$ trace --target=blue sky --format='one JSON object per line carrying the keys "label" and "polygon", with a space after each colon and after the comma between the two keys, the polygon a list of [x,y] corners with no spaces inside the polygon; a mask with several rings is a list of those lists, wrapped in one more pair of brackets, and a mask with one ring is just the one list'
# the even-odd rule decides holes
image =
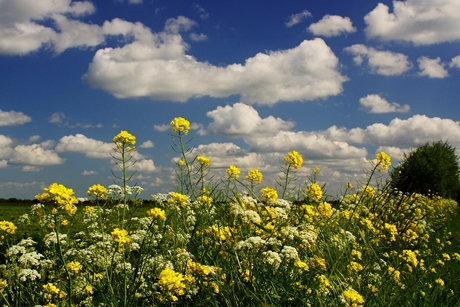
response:
{"label": "blue sky", "polygon": [[140,196],[147,199],[151,193],[172,191],[173,187],[175,154],[171,148],[169,121],[178,116],[185,117],[192,123],[194,153],[208,156],[212,162],[212,172],[218,177],[225,175],[225,170],[231,163],[241,168],[243,174],[255,166],[265,174],[263,185],[274,185],[279,164],[288,151],[297,150],[304,158],[304,165],[297,175],[300,185],[317,165],[321,168],[320,181],[325,182],[329,194],[336,195],[346,182],[356,183],[363,179],[363,166],[380,151],[388,152],[395,164],[409,151],[422,143],[443,140],[460,149],[460,18],[460,3],[456,0],[371,1],[367,0],[283,1],[206,1],[116,0],[82,1],[60,0],[0,0],[0,197],[32,198],[50,183],[57,182],[73,188],[81,198],[93,183],[112,184],[111,139],[121,130],[127,130],[137,137],[137,172],[132,180],[146,190]]}

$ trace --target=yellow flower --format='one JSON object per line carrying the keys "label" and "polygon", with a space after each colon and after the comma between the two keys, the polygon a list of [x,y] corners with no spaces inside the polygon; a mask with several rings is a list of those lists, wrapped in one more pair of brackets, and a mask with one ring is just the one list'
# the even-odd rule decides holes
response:
{"label": "yellow flower", "polygon": [[6,280],[0,279],[0,293],[2,293],[7,286],[8,285]]}
{"label": "yellow flower", "polygon": [[205,195],[200,195],[197,199],[197,201],[202,203],[205,204],[210,205],[212,203],[213,199],[212,197]]}
{"label": "yellow flower", "polygon": [[309,267],[307,263],[299,259],[298,259],[294,262],[294,266],[300,270],[298,271],[308,271],[309,269]]}
{"label": "yellow flower", "polygon": [[333,212],[332,208],[330,204],[326,202],[322,202],[318,207],[318,210],[322,217],[327,218],[331,217],[333,213]]}
{"label": "yellow flower", "polygon": [[123,229],[115,228],[114,231],[111,232],[112,237],[114,240],[114,241],[118,243],[118,251],[121,252],[122,246],[131,242],[131,240],[128,235],[128,233],[127,231]]}
{"label": "yellow flower", "polygon": [[44,291],[50,294],[58,295],[60,291],[60,289],[56,287],[53,283],[49,283],[47,284],[42,286]]}
{"label": "yellow flower", "polygon": [[388,230],[390,234],[390,241],[396,241],[396,235],[398,235],[398,231],[396,226],[392,224],[386,223],[384,225],[385,230]]}
{"label": "yellow flower", "polygon": [[443,280],[439,278],[435,280],[435,283],[442,287],[444,287],[445,284]]}
{"label": "yellow flower", "polygon": [[85,206],[87,207],[83,207],[85,208],[83,209],[85,213],[91,214],[95,212],[95,208],[92,206]]}
{"label": "yellow flower", "polygon": [[66,220],[62,220],[61,223],[62,226],[66,226],[69,225],[69,221],[65,219]]}
{"label": "yellow flower", "polygon": [[125,130],[122,130],[120,133],[113,138],[113,142],[117,147],[114,149],[115,151],[123,148],[128,151],[133,151],[135,148],[136,141],[136,137]]}
{"label": "yellow flower", "polygon": [[190,122],[187,120],[181,117],[177,117],[173,119],[170,124],[173,132],[179,132],[179,134],[182,133],[186,135],[189,133],[190,127]]}
{"label": "yellow flower", "polygon": [[90,285],[86,285],[84,291],[85,289],[85,292],[89,294],[93,294],[94,292],[93,287]]}
{"label": "yellow flower", "polygon": [[263,179],[263,174],[256,168],[249,170],[247,176],[246,174],[245,179],[249,181],[252,184],[257,185],[261,183]]}
{"label": "yellow flower", "polygon": [[226,171],[228,175],[228,180],[237,179],[238,179],[240,174],[240,170],[235,166],[234,165],[230,165],[228,169]]}
{"label": "yellow flower", "polygon": [[419,262],[418,260],[415,252],[411,250],[403,250],[401,257],[410,264],[415,267],[417,266]]}
{"label": "yellow flower", "polygon": [[211,160],[208,158],[204,156],[197,156],[197,161],[198,161],[200,165],[207,167],[210,167],[211,163]]}
{"label": "yellow flower", "polygon": [[80,262],[76,261],[72,261],[68,263],[66,267],[70,270],[77,274],[82,268],[82,266]]}
{"label": "yellow flower", "polygon": [[150,217],[155,218],[157,218],[163,221],[166,221],[166,218],[165,211],[159,208],[155,207],[147,211],[147,215]]}
{"label": "yellow flower", "polygon": [[160,272],[158,284],[164,287],[169,291],[176,295],[184,295],[185,293],[184,288],[185,290],[186,286],[184,283],[185,278],[184,278],[183,274],[174,271],[174,270],[170,268],[166,268]]}
{"label": "yellow flower", "polygon": [[301,155],[296,151],[292,151],[288,153],[288,155],[283,158],[285,162],[285,166],[290,166],[294,168],[294,169],[298,169],[302,166],[303,162],[303,159]]}
{"label": "yellow flower", "polygon": [[189,199],[187,195],[184,195],[180,193],[175,192],[171,192],[170,194],[170,198],[168,199],[168,203],[172,203],[173,204],[177,202],[178,203],[183,207],[186,207],[188,200]]}
{"label": "yellow flower", "polygon": [[364,186],[357,192],[362,194],[365,198],[366,196],[373,197],[375,194],[376,193],[374,188],[371,187],[367,185],[365,186]]}
{"label": "yellow flower", "polygon": [[355,290],[353,289],[349,289],[345,291],[344,291],[343,295],[346,302],[347,302],[347,306],[359,306],[365,303],[365,302],[364,298]]}
{"label": "yellow flower", "polygon": [[97,198],[105,198],[105,197],[107,193],[107,189],[103,186],[100,184],[95,184],[88,188],[87,195],[91,196],[92,195]]}
{"label": "yellow flower", "polygon": [[73,189],[65,187],[64,185],[56,183],[52,183],[48,188],[44,188],[45,193],[39,194],[34,197],[41,202],[53,202],[62,208],[68,205],[73,205],[78,203],[78,199],[74,195]]}
{"label": "yellow flower", "polygon": [[6,221],[0,221],[0,230],[4,231],[9,234],[14,234],[17,228],[12,222]]}
{"label": "yellow flower", "polygon": [[391,164],[391,159],[389,155],[382,151],[382,152],[376,154],[377,163],[376,166],[380,166],[381,167],[377,170],[380,171],[384,171],[388,169],[388,168]]}
{"label": "yellow flower", "polygon": [[261,189],[261,195],[260,197],[268,202],[274,202],[278,199],[278,195],[276,190],[271,187],[267,186],[267,187]]}
{"label": "yellow flower", "polygon": [[305,192],[306,192],[308,198],[312,199],[314,201],[318,202],[322,197],[322,190],[320,186],[316,183],[314,183],[312,184],[306,188]]}

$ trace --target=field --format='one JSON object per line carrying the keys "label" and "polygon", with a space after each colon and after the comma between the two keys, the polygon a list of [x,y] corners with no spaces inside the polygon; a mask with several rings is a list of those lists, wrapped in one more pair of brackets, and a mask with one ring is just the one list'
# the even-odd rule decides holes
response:
{"label": "field", "polygon": [[237,166],[229,166],[222,180],[217,181],[210,175],[211,161],[203,156],[194,157],[186,148],[187,120],[176,118],[171,124],[173,141],[180,157],[177,161],[177,186],[171,193],[152,195],[151,203],[145,204],[137,198],[141,188],[128,186],[136,138],[124,130],[114,138],[115,159],[120,171],[117,177],[120,183],[109,187],[94,185],[87,189],[92,202],[80,204],[71,189],[56,182],[37,194],[38,203],[31,206],[1,205],[0,228],[1,242],[0,289],[3,305],[11,306],[302,306],[460,306],[460,214],[458,204],[452,200],[417,194],[403,194],[378,178],[381,173],[387,171],[391,163],[387,154],[379,153],[369,164],[366,183],[347,184],[340,199],[328,199],[317,180],[321,173],[319,168],[315,169],[303,187],[296,186],[296,173],[303,163],[302,157],[295,151],[289,152],[284,158],[277,187],[261,186],[263,175],[255,168],[243,176]]}

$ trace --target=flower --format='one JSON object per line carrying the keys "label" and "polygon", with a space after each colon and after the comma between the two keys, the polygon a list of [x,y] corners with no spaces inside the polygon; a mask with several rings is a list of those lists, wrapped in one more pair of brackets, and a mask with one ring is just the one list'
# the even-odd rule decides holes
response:
{"label": "flower", "polygon": [[274,202],[278,199],[278,195],[276,190],[269,186],[266,187],[261,189],[261,198],[266,200],[268,202]]}
{"label": "flower", "polygon": [[52,183],[48,188],[44,188],[44,193],[36,195],[35,198],[41,202],[53,202],[63,209],[66,206],[71,206],[78,203],[78,199],[74,195],[73,189],[65,187],[64,185],[56,183]]}
{"label": "flower", "polygon": [[97,198],[105,198],[105,197],[107,193],[107,189],[103,186],[100,184],[95,184],[88,188],[87,195],[91,196],[92,195]]}
{"label": "flower", "polygon": [[136,137],[131,134],[127,131],[123,129],[120,133],[113,138],[113,143],[118,147],[114,149],[115,151],[123,148],[128,151],[131,151],[135,149],[136,139]]}
{"label": "flower", "polygon": [[184,278],[183,274],[174,271],[173,269],[169,268],[165,268],[160,272],[158,284],[159,284],[164,287],[170,292],[176,295],[184,295],[185,293],[184,288],[185,290],[186,286],[184,283],[185,278]]}
{"label": "flower", "polygon": [[82,266],[80,262],[76,261],[72,261],[70,262],[65,266],[68,268],[68,269],[75,273],[79,273],[79,272],[82,268]]}
{"label": "flower", "polygon": [[170,124],[173,132],[177,132],[180,134],[182,133],[186,135],[189,133],[190,127],[190,122],[187,120],[181,117],[177,117],[173,119]]}
{"label": "flower", "polygon": [[240,174],[240,170],[235,166],[234,165],[230,165],[228,169],[226,171],[228,175],[228,180],[237,179],[238,179]]}
{"label": "flower", "polygon": [[330,204],[326,202],[319,203],[318,210],[322,217],[327,218],[331,217],[333,213],[333,212],[332,208]]}
{"label": "flower", "polygon": [[376,159],[377,161],[376,166],[380,166],[381,167],[377,170],[380,171],[384,171],[388,169],[388,168],[391,164],[391,159],[389,155],[382,151],[382,152],[376,154]]}
{"label": "flower", "polygon": [[344,290],[343,295],[347,306],[359,306],[365,303],[365,301],[363,298],[356,290],[352,289],[349,289],[345,291]]}
{"label": "flower", "polygon": [[168,199],[168,203],[173,203],[173,204],[177,202],[178,203],[182,206],[180,207],[186,207],[188,200],[188,196],[180,193],[175,192],[171,192],[170,194],[170,198]]}
{"label": "flower", "polygon": [[322,190],[320,186],[316,183],[314,183],[312,184],[306,188],[305,192],[306,192],[308,198],[312,199],[314,201],[319,201],[322,197]]}
{"label": "flower", "polygon": [[197,160],[200,164],[201,165],[206,167],[210,167],[211,163],[211,160],[208,158],[204,156],[197,156]]}
{"label": "flower", "polygon": [[150,217],[155,218],[157,218],[163,221],[166,221],[166,218],[165,211],[159,208],[155,207],[147,211],[147,215]]}
{"label": "flower", "polygon": [[245,179],[249,181],[252,184],[256,185],[261,183],[263,179],[263,174],[256,168],[249,170],[247,176],[246,174]]}
{"label": "flower", "polygon": [[121,249],[123,245],[131,242],[131,240],[128,235],[128,233],[127,231],[123,229],[115,228],[114,231],[111,232],[112,237],[114,240],[114,241],[118,243],[118,251],[121,252]]}
{"label": "flower", "polygon": [[48,293],[51,294],[58,295],[60,291],[60,289],[56,287],[53,283],[49,283],[45,285],[43,285],[43,290]]}
{"label": "flower", "polygon": [[6,221],[0,221],[0,230],[4,231],[9,234],[14,234],[17,228],[12,222]]}
{"label": "flower", "polygon": [[296,169],[298,169],[302,166],[303,162],[303,159],[301,155],[296,151],[292,151],[288,153],[288,155],[283,158],[285,162],[285,166],[291,166]]}

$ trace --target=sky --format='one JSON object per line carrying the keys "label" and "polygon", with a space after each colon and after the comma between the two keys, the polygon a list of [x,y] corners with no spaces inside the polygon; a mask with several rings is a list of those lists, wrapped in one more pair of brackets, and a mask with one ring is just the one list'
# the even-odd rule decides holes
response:
{"label": "sky", "polygon": [[338,195],[347,182],[358,185],[365,180],[365,170],[377,152],[384,151],[390,155],[394,166],[418,145],[443,140],[460,149],[460,2],[456,0],[408,0],[404,1],[342,0],[305,1],[245,0],[224,1],[218,0],[106,0],[82,1],[60,0],[0,0],[0,198],[32,199],[51,183],[57,182],[74,189],[77,197],[84,197],[89,186],[99,183],[107,186],[117,182],[111,172],[118,173],[111,157],[113,137],[124,129],[137,137],[135,173],[130,184],[144,187],[141,198],[148,199],[152,193],[166,193],[174,190],[175,153],[172,146],[170,123],[175,117],[184,117],[191,122],[189,147],[193,147],[192,156],[204,155],[211,159],[211,171],[216,180],[226,175],[225,170],[230,164],[240,167],[242,178],[249,169],[257,168],[265,175],[261,186],[274,186],[283,157],[290,151],[296,150],[304,157],[304,166],[295,174],[301,187],[316,166],[320,168],[319,179],[330,196]]}

